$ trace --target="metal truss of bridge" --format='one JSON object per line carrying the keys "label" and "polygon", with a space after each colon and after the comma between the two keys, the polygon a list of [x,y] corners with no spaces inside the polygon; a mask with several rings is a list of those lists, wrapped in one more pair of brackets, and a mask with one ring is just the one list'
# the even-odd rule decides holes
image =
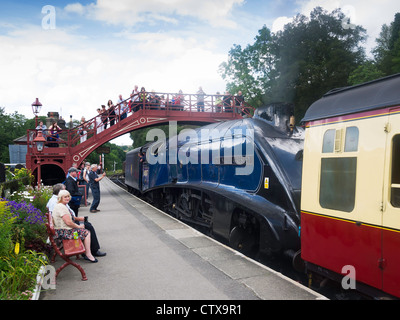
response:
{"label": "metal truss of bridge", "polygon": [[[197,94],[144,93],[139,93],[114,106],[116,116],[108,118],[102,122],[100,114],[80,125],[70,129],[59,132],[56,141],[46,141],[45,146],[42,152],[38,152],[34,142],[38,134],[37,130],[28,130],[27,141],[28,150],[26,158],[26,166],[37,176],[39,172],[45,184],[51,184],[59,182],[73,163],[80,164],[88,155],[107,142],[132,131],[148,127],[166,124],[173,121],[182,124],[202,125],[217,122],[243,118],[253,116],[254,108],[243,102],[236,101],[235,97],[225,97],[221,95],[204,95],[204,101],[199,103]],[[86,132],[86,141],[81,142],[82,131]],[[49,137],[51,132],[43,132],[43,136]]]}

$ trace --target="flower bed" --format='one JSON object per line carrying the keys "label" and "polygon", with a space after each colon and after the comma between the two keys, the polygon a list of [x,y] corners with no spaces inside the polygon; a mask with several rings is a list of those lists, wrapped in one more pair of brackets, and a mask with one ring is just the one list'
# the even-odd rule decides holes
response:
{"label": "flower bed", "polygon": [[0,199],[0,300],[26,300],[31,299],[36,285],[36,279],[39,269],[47,264],[46,256],[49,252],[50,246],[46,244],[47,234],[45,224],[45,218],[46,204],[51,195],[51,188],[47,187],[36,188],[21,186],[20,191],[15,192],[6,199]]}

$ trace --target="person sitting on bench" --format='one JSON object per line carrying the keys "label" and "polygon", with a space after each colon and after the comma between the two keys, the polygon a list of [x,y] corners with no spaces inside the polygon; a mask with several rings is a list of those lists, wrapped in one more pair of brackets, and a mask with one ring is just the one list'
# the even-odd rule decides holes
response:
{"label": "person sitting on bench", "polygon": [[66,190],[61,190],[58,195],[58,203],[54,207],[52,214],[54,223],[54,227],[56,234],[56,238],[63,240],[74,240],[74,234],[77,234],[84,244],[86,252],[85,259],[89,261],[95,263],[99,261],[92,255],[90,247],[91,238],[90,237],[90,231],[84,228],[84,225],[78,225],[72,221],[70,212],[66,205],[67,205],[71,198],[70,193]]}
{"label": "person sitting on bench", "polygon": [[[101,257],[106,256],[106,253],[99,250],[100,246],[94,227],[87,219],[87,217],[76,217],[73,211],[69,206],[69,204],[66,205],[70,212],[72,220],[77,224],[81,224],[79,223],[83,221],[85,229],[90,230],[91,244],[91,251],[94,257]],[[66,186],[62,183],[58,183],[53,186],[53,194],[46,205],[51,215],[55,205],[58,203],[58,195],[61,190],[65,190]]]}

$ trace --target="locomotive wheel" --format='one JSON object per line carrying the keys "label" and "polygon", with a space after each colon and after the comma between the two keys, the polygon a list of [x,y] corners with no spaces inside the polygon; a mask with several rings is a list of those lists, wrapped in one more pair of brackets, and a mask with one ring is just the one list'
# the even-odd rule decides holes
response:
{"label": "locomotive wheel", "polygon": [[251,252],[251,251],[254,247],[256,243],[256,238],[254,234],[250,234],[245,230],[239,226],[236,226],[231,230],[229,238],[229,243],[232,248],[244,254],[247,254]]}
{"label": "locomotive wheel", "polygon": [[178,211],[179,211],[177,216],[181,219],[183,216],[183,215],[190,218],[191,217],[191,213],[189,203],[189,197],[186,193],[182,193],[179,198],[178,205]]}
{"label": "locomotive wheel", "polygon": [[294,255],[292,260],[292,264],[295,270],[299,272],[304,272],[306,267],[305,268],[305,263],[303,259],[301,257],[301,250],[298,250]]}

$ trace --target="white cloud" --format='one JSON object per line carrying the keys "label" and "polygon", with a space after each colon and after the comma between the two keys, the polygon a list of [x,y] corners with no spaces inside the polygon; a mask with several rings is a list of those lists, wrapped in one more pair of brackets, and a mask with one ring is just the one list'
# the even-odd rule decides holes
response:
{"label": "white cloud", "polygon": [[214,44],[200,41],[190,36],[184,37],[165,33],[119,34],[124,50],[100,50],[101,46],[92,47],[92,43],[79,35],[74,36],[60,29],[44,31],[40,27],[27,25],[20,30],[14,30],[9,35],[0,37],[0,69],[5,76],[0,78],[0,106],[6,106],[6,113],[18,112],[28,117],[33,117],[30,104],[38,97],[43,105],[41,115],[45,115],[49,112],[59,112],[67,120],[71,114],[75,120],[85,116],[88,120],[96,115],[96,108],[110,99],[116,101],[120,93],[127,98],[134,85],[145,86],[148,91],[152,90],[175,93],[180,89],[187,93],[195,93],[200,85],[208,92],[223,91],[226,85],[217,72],[218,66],[226,57],[222,54],[213,52]]}
{"label": "white cloud", "polygon": [[274,20],[273,24],[272,25],[271,31],[275,33],[279,31],[283,30],[284,26],[285,25],[293,21],[293,17],[290,18],[285,16],[283,16]]}
{"label": "white cloud", "polygon": [[99,76],[104,68],[104,64],[101,59],[98,58],[93,61],[90,62],[86,69],[87,72],[92,76]]}
{"label": "white cloud", "polygon": [[81,15],[87,14],[88,13],[86,7],[79,3],[72,3],[74,4],[69,4],[63,9],[68,13],[75,13]]}
{"label": "white cloud", "polygon": [[[187,93],[197,92],[198,86],[203,85],[204,90],[209,90],[213,92],[217,90],[223,90],[225,85],[221,77],[217,74],[218,66],[226,57],[225,55],[214,51],[212,44],[202,42],[192,37],[180,37],[166,33],[140,33],[136,34],[126,35],[132,42],[131,48],[132,58],[127,61],[127,68],[131,71],[132,77],[136,82],[133,84],[143,85],[147,90],[151,90],[169,92],[176,92],[180,89]],[[139,61],[134,58],[137,56],[141,57]]]}
{"label": "white cloud", "polygon": [[172,23],[177,23],[177,20],[170,17],[174,15],[192,17],[208,22],[213,26],[229,27],[231,28],[236,26],[236,22],[229,16],[235,6],[239,6],[243,4],[245,0],[204,0],[200,1],[196,0],[142,0],[133,2],[130,0],[97,0],[97,2],[84,6],[79,3],[70,4],[65,7],[65,11],[78,14],[85,15],[90,18],[116,25],[132,26],[140,22],[156,20]]}

